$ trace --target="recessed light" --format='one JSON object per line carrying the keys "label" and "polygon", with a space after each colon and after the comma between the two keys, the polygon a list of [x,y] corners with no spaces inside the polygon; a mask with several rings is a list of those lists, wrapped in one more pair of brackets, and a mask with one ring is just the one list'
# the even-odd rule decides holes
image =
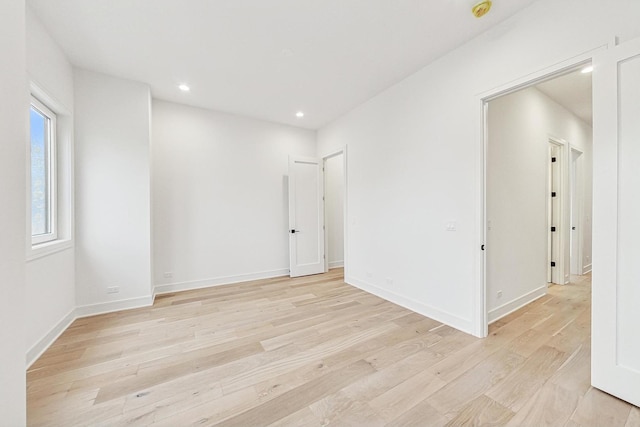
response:
{"label": "recessed light", "polygon": [[593,66],[590,65],[585,67],[581,70],[581,73],[585,74],[587,73],[591,73],[593,70]]}
{"label": "recessed light", "polygon": [[181,91],[186,92],[190,91],[190,87],[188,85],[184,84],[180,84],[178,87]]}
{"label": "recessed light", "polygon": [[304,117],[304,112],[300,111],[299,110],[296,114],[297,119],[298,118],[300,118]]}

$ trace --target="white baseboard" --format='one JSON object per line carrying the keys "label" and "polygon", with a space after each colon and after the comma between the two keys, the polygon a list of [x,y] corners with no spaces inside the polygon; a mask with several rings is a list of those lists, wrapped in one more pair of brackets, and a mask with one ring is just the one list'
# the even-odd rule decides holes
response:
{"label": "white baseboard", "polygon": [[330,261],[328,264],[329,269],[340,268],[344,267],[344,261],[342,260],[338,261]]}
{"label": "white baseboard", "polygon": [[469,334],[473,335],[473,325],[471,321],[459,317],[450,313],[445,312],[425,304],[383,288],[370,284],[357,278],[349,277],[344,279],[346,283],[356,287],[374,295],[422,315],[438,321]]}
{"label": "white baseboard", "polygon": [[488,323],[490,324],[532,302],[545,295],[547,291],[547,286],[545,285],[530,292],[498,307],[488,312]]}
{"label": "white baseboard", "polygon": [[582,274],[584,275],[590,273],[592,270],[592,263],[585,265],[584,264]]}
{"label": "white baseboard", "polygon": [[76,307],[76,317],[79,318],[125,310],[151,306],[153,303],[153,296],[151,295],[128,299],[114,301],[88,305],[80,306]]}
{"label": "white baseboard", "polygon": [[198,289],[210,287],[237,283],[256,280],[266,279],[285,276],[289,275],[289,268],[283,269],[261,272],[230,276],[219,277],[207,279],[172,283],[168,284],[156,284],[154,290],[154,295],[182,291]]}
{"label": "white baseboard", "polygon": [[27,369],[35,362],[76,319],[76,310],[72,309],[58,322],[52,327],[48,333],[47,333],[27,351],[26,358],[26,365]]}

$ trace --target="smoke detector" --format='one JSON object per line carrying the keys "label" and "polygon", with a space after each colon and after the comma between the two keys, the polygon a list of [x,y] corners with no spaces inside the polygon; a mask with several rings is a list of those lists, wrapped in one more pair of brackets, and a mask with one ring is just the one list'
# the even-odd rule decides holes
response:
{"label": "smoke detector", "polygon": [[475,17],[478,18],[482,17],[490,11],[492,5],[492,1],[490,0],[484,0],[479,2],[472,7],[472,12]]}

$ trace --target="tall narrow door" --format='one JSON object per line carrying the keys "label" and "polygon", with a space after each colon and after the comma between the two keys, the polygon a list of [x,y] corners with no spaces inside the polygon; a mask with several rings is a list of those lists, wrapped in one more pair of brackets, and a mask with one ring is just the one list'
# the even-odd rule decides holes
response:
{"label": "tall narrow door", "polygon": [[560,194],[562,190],[560,165],[561,159],[561,147],[553,142],[549,142],[549,183],[550,183],[548,196],[549,216],[549,224],[548,235],[549,243],[548,278],[548,282],[559,284],[563,284],[561,237],[561,226],[562,222],[561,211],[561,201]]}
{"label": "tall narrow door", "polygon": [[594,58],[593,85],[594,124],[593,165],[594,183],[593,242],[592,381],[593,386],[640,407],[640,302],[640,269],[637,264],[640,257],[640,220],[640,174],[638,170],[640,153],[640,38],[610,49]]}
{"label": "tall narrow door", "polygon": [[321,273],[325,272],[324,208],[323,204],[324,192],[323,187],[324,181],[322,163],[321,159],[297,157],[291,156],[289,160],[289,231],[290,253],[290,276],[295,277]]}

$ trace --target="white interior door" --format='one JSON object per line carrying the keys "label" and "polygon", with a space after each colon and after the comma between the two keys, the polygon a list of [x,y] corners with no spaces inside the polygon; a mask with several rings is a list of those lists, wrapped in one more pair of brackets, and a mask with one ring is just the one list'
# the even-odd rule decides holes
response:
{"label": "white interior door", "polygon": [[324,183],[322,160],[318,159],[290,156],[289,161],[289,231],[290,253],[290,276],[295,277],[321,273],[325,271],[324,207],[323,205],[324,191],[323,187]]}
{"label": "white interior door", "polygon": [[549,216],[549,227],[548,231],[549,245],[548,281],[557,284],[563,284],[562,277],[563,276],[562,265],[561,234],[563,232],[562,228],[561,205],[561,194],[562,190],[561,185],[561,147],[553,142],[549,142],[549,192],[548,196]]}
{"label": "white interior door", "polygon": [[640,174],[637,169],[640,158],[640,38],[611,49],[593,59],[594,134],[593,155],[594,159],[593,284],[592,343],[592,384],[596,387],[640,407],[640,299],[640,269],[637,264],[640,257]]}

